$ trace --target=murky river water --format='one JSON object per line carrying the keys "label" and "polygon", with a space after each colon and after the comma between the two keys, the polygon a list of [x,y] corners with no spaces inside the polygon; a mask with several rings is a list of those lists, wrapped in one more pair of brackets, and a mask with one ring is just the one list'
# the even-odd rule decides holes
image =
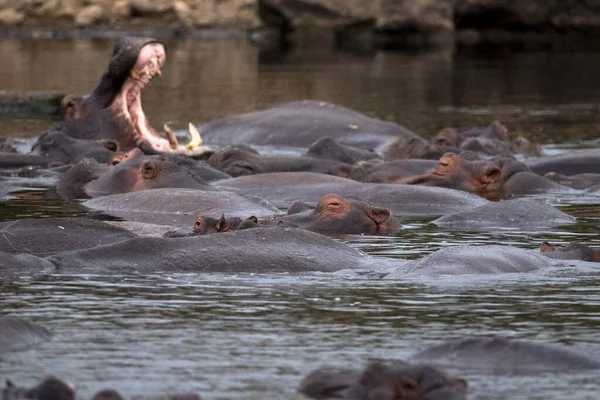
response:
{"label": "murky river water", "polygon": [[[33,350],[0,359],[0,376],[27,386],[50,372],[73,382],[84,398],[103,387],[115,387],[127,395],[166,393],[170,391],[196,391],[206,398],[296,399],[295,388],[302,376],[319,364],[362,365],[370,358],[401,358],[427,345],[462,335],[497,334],[600,350],[600,280],[594,267],[576,263],[545,276],[511,274],[491,277],[450,277],[381,282],[376,276],[347,273],[303,275],[166,275],[142,277],[118,276],[23,276],[13,282],[0,282],[0,314],[26,317],[49,327],[55,334],[53,341]],[[144,110],[156,127],[167,121],[175,128],[229,114],[253,110],[286,101],[309,98],[333,101],[381,118],[398,121],[426,137],[447,125],[487,124],[496,118],[505,123],[511,132],[523,134],[543,144],[549,154],[576,146],[596,146],[600,131],[598,64],[600,52],[563,46],[550,50],[467,52],[448,48],[423,51],[358,54],[322,49],[294,49],[284,54],[264,54],[243,40],[168,41],[169,51],[163,79],[154,81],[144,92]],[[580,219],[576,225],[540,231],[453,231],[434,228],[424,220],[402,220],[402,228],[395,238],[350,236],[340,240],[380,257],[417,258],[447,245],[500,243],[535,249],[544,239],[560,244],[577,240],[593,245],[599,242],[600,196],[545,196],[545,200]],[[39,90],[85,93],[91,89],[106,65],[112,42],[100,40],[35,41],[7,40],[0,42],[0,89],[20,91]],[[470,381],[471,399],[598,399],[600,391],[598,373],[534,377],[490,377],[473,373],[462,376]],[[79,205],[44,201],[37,191],[15,194],[16,198],[0,202],[0,219],[88,214]],[[5,116],[0,121],[0,135],[21,137],[37,136],[52,120]]]}

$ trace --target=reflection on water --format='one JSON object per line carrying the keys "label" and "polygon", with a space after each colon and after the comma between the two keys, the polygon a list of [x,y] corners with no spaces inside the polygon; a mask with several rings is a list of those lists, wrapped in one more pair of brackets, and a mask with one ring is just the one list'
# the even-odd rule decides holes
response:
{"label": "reflection on water", "polygon": [[[297,382],[311,369],[321,364],[362,365],[370,358],[402,358],[428,344],[463,335],[496,334],[600,350],[600,282],[595,264],[577,263],[564,265],[548,274],[421,278],[404,281],[380,281],[377,274],[349,272],[306,275],[167,275],[143,277],[55,276],[32,277],[24,275],[11,282],[0,282],[0,314],[29,318],[48,326],[55,334],[53,341],[26,353],[9,355],[0,360],[0,376],[28,386],[50,372],[73,382],[84,398],[107,386],[131,395],[195,390],[206,398],[294,399]],[[546,143],[559,143],[545,149],[558,152],[579,145],[597,146],[599,128],[597,96],[600,86],[597,70],[600,53],[592,51],[527,51],[489,54],[457,52],[450,48],[413,52],[379,52],[361,54],[321,49],[292,49],[288,54],[265,55],[243,40],[169,40],[164,79],[154,80],[144,92],[144,110],[157,127],[165,121],[176,127],[302,98],[330,100],[381,118],[398,121],[426,137],[447,125],[485,125],[494,119],[502,120],[512,131]],[[427,219],[401,219],[402,229],[392,238],[348,236],[339,239],[376,257],[402,259],[416,259],[448,245],[497,243],[535,249],[544,239],[558,245],[578,240],[590,244],[599,242],[600,198],[594,193],[535,196],[578,218],[578,224],[542,230],[512,229],[456,231],[437,228]],[[0,64],[0,88],[8,90],[45,90],[85,93],[92,88],[105,67],[113,42],[104,40],[0,41],[0,52],[5,56]],[[600,389],[596,374],[534,377],[491,377],[469,372],[471,399],[596,399]],[[46,182],[38,182],[45,190],[33,190],[4,174],[6,182],[20,189],[0,204],[0,221],[25,217],[73,216],[108,217],[86,212],[79,203],[58,202]],[[0,133],[19,137],[36,136],[49,125],[50,120],[0,119]]]}

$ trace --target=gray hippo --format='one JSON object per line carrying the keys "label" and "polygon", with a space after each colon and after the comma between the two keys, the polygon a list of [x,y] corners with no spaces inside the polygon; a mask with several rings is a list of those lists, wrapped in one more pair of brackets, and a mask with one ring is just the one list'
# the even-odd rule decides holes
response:
{"label": "gray hippo", "polygon": [[337,161],[341,163],[352,164],[361,161],[373,160],[378,159],[382,159],[382,156],[371,150],[350,146],[343,145],[337,142],[331,137],[327,136],[314,142],[308,149],[304,156],[311,157],[320,158]]}
{"label": "gray hippo", "polygon": [[477,246],[466,246],[455,246],[443,248],[418,260],[412,261],[399,267],[394,271],[386,275],[383,279],[400,279],[410,276],[458,275],[465,274],[489,274],[512,273],[522,273],[538,271],[551,266],[550,259],[534,251],[508,246],[493,245]]}
{"label": "gray hippo", "polygon": [[529,171],[526,166],[512,159],[504,158],[482,161],[471,161],[460,155],[453,153],[448,153],[441,157],[434,169],[427,173],[397,180],[395,183],[417,185],[435,186],[458,189],[477,194],[490,200],[498,200],[509,195],[519,195],[546,192],[565,192],[572,191],[572,189],[558,184]]}
{"label": "gray hippo", "polygon": [[20,274],[49,272],[58,273],[135,274],[170,273],[176,272],[187,273],[215,272],[220,273],[265,273],[280,272],[295,273],[316,271],[329,272],[358,267],[373,260],[367,255],[344,244],[319,234],[300,229],[290,228],[256,228],[219,234],[180,238],[138,237],[94,248],[63,252],[43,258],[27,254],[11,255],[0,253],[0,273],[12,273],[18,266]]}
{"label": "gray hippo", "polygon": [[407,361],[432,364],[440,368],[451,368],[455,370],[467,371],[479,374],[502,375],[537,375],[547,373],[575,373],[583,371],[600,369],[600,357],[596,354],[592,354],[563,345],[539,343],[522,340],[493,336],[491,337],[474,337],[449,340],[439,344],[431,346],[410,356]]}
{"label": "gray hippo", "polygon": [[439,227],[461,229],[504,228],[534,229],[544,227],[548,227],[575,223],[576,219],[548,204],[540,201],[524,198],[493,202],[477,207],[454,213],[447,214],[431,222]]}
{"label": "gray hippo", "polygon": [[148,121],[142,109],[141,91],[156,74],[160,75],[166,56],[164,45],[155,39],[147,38],[125,37],[115,45],[108,67],[91,93],[74,104],[73,118],[68,118],[53,125],[40,137],[40,141],[50,134],[60,132],[77,139],[97,140],[106,139],[116,142],[120,150],[128,150],[138,146],[148,152],[188,152],[190,148],[197,148],[200,144],[199,137],[194,137],[188,146],[180,146],[173,137],[166,139],[157,134]]}
{"label": "gray hippo", "polygon": [[569,176],[588,173],[600,174],[600,149],[593,149],[571,150],[566,154],[549,157],[545,157],[529,164],[529,168],[534,172],[540,175],[545,175],[552,172]]}
{"label": "gray hippo", "polygon": [[0,357],[4,354],[9,352],[26,350],[34,346],[51,339],[52,334],[49,330],[42,326],[29,321],[14,317],[0,317]]}
{"label": "gray hippo", "polygon": [[78,218],[43,218],[41,219],[24,219],[12,221],[0,222],[0,251],[9,254],[17,254],[26,253],[43,257],[63,251],[89,248],[117,242],[137,236],[126,230],[98,220]]}
{"label": "gray hippo", "polygon": [[394,361],[392,362],[370,362],[364,370],[352,369],[345,369],[319,368],[309,373],[299,384],[298,391],[308,397],[315,399],[377,400],[467,400],[467,383],[464,379],[450,378],[439,370],[431,366],[420,364],[412,364],[402,361]]}
{"label": "gray hippo", "polygon": [[578,260],[590,262],[600,262],[600,249],[594,248],[591,247],[578,242],[569,243],[568,245],[558,248],[552,246],[547,242],[543,242],[540,246],[540,252],[544,255],[553,259],[568,260]]}
{"label": "gray hippo", "polygon": [[199,126],[198,129],[206,143],[225,145],[241,144],[301,147],[307,148],[316,141],[329,136],[341,144],[382,152],[397,137],[410,138],[418,135],[399,125],[373,118],[341,106],[321,101],[305,100],[280,105],[259,111],[230,116]]}
{"label": "gray hippo", "polygon": [[351,166],[347,164],[325,158],[319,158],[307,156],[293,157],[295,156],[262,156],[250,146],[239,144],[216,152],[207,159],[207,163],[217,169],[233,177],[271,172],[288,172],[301,171],[314,172],[328,174],[339,174],[343,171],[349,171]]}
{"label": "gray hippo", "polygon": [[[269,218],[260,222],[256,217],[250,217],[250,222],[259,227],[260,223],[286,227],[298,227],[323,234],[362,234],[391,235],[397,231],[398,225],[388,209],[377,207],[361,200],[348,200],[334,194],[330,194],[323,197],[319,202],[316,207],[305,210],[301,207],[292,205],[288,210],[288,214],[280,217]],[[187,227],[177,231],[166,234],[167,237],[180,237],[212,233],[225,232],[245,227],[241,218],[235,217],[227,219],[222,215],[220,219],[203,216],[199,216],[191,229]]]}
{"label": "gray hippo", "polygon": [[439,215],[485,204],[486,200],[478,196],[456,190],[436,187],[426,187],[390,184],[383,184],[363,183],[344,178],[305,172],[275,173],[246,176],[218,181],[211,184],[213,188],[233,191],[239,194],[261,197],[281,208],[287,208],[292,202],[299,201],[316,204],[324,196],[330,193],[334,193],[345,198],[358,198],[389,209],[393,215]]}

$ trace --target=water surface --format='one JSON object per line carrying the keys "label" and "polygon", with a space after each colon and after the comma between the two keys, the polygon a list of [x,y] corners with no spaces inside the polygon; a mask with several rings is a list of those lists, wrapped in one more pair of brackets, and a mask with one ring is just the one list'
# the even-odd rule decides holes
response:
{"label": "water surface", "polygon": [[[381,281],[378,274],[343,271],[335,274],[277,275],[166,274],[155,276],[22,276],[14,281],[0,281],[0,314],[29,318],[53,330],[55,338],[40,348],[0,359],[1,376],[29,386],[51,372],[74,383],[84,398],[105,387],[114,387],[126,395],[155,394],[171,391],[196,391],[205,398],[296,399],[295,388],[303,375],[321,364],[359,366],[374,358],[403,358],[429,344],[465,335],[503,335],[543,342],[562,343],[584,349],[600,349],[600,279],[594,264],[572,263],[547,274],[418,278],[400,281]],[[243,40],[168,40],[168,57],[163,79],[155,79],[143,92],[144,109],[155,127],[167,122],[174,128],[298,99],[317,99],[335,102],[380,118],[396,121],[427,137],[446,126],[486,125],[496,118],[506,124],[512,134],[523,134],[544,145],[546,153],[566,151],[573,147],[596,147],[600,129],[598,96],[600,51],[560,48],[536,50],[477,52],[444,48],[418,51],[357,53],[327,49],[292,49],[286,53],[265,53]],[[401,219],[402,230],[393,238],[349,236],[339,239],[382,259],[416,259],[443,247],[467,244],[503,244],[535,249],[544,240],[559,244],[578,240],[593,245],[599,243],[600,197],[593,194],[537,196],[579,219],[576,225],[534,231],[509,229],[457,231],[436,228],[426,219]],[[113,42],[105,40],[1,40],[0,89],[17,91],[44,90],[78,93],[89,93],[105,68]],[[597,373],[538,377],[493,377],[456,371],[470,382],[471,399],[597,399],[600,387]],[[71,216],[109,218],[83,209],[80,204],[49,200],[42,189],[22,188],[0,203],[0,220],[30,217]],[[53,122],[48,118],[6,116],[0,119],[0,135],[23,138],[37,136]],[[31,186],[49,186],[49,182],[34,182]]]}

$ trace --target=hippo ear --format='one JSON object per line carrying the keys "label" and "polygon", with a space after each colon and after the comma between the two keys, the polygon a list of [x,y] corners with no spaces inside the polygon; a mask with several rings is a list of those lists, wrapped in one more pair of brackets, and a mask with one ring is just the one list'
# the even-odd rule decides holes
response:
{"label": "hippo ear", "polygon": [[484,172],[482,178],[482,182],[487,184],[496,182],[500,177],[501,175],[501,169],[494,165],[489,165],[485,167],[484,168]]}
{"label": "hippo ear", "polygon": [[229,225],[223,213],[222,215],[216,224],[216,228],[217,232],[225,232],[229,230]]}
{"label": "hippo ear", "polygon": [[545,240],[540,246],[540,252],[553,252],[557,250],[547,242]]}
{"label": "hippo ear", "polygon": [[468,381],[462,378],[452,377],[452,380],[456,386],[464,389],[468,389]]}
{"label": "hippo ear", "polygon": [[258,224],[258,218],[255,216],[251,216],[246,219],[246,221],[247,221]]}
{"label": "hippo ear", "polygon": [[153,162],[147,161],[141,166],[142,175],[144,179],[151,179],[155,177],[158,173],[158,169],[156,167]]}
{"label": "hippo ear", "polygon": [[389,209],[376,207],[371,207],[369,211],[369,217],[379,225],[382,224],[386,223],[391,217],[391,213]]}

